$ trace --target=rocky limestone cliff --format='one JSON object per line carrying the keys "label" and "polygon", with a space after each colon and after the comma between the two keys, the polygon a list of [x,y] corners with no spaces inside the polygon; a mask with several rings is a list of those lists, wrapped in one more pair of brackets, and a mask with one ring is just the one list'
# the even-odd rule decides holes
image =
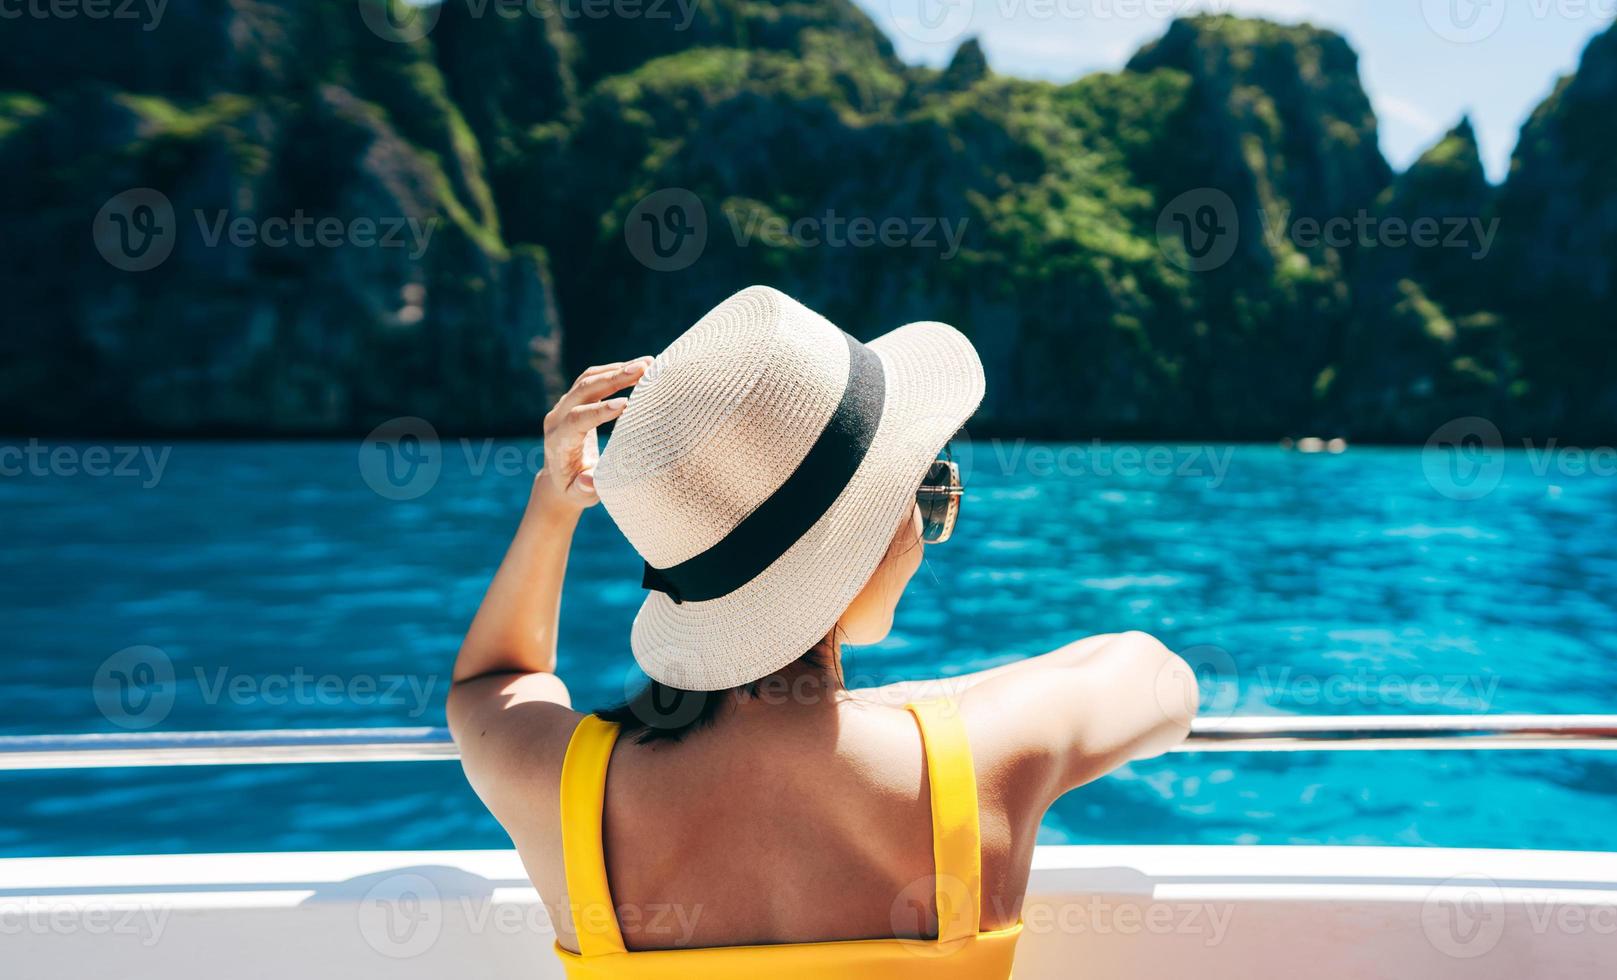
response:
{"label": "rocky limestone cliff", "polygon": [[[0,217],[8,240],[24,244],[0,274],[10,305],[0,379],[8,420],[21,431],[321,434],[362,431],[398,414],[419,414],[450,428],[518,429],[541,417],[559,377],[559,328],[544,250],[503,242],[477,143],[448,96],[427,44],[390,44],[365,28],[353,6],[290,8],[213,0],[174,0],[162,30],[142,34],[109,21],[43,24],[74,40],[62,65],[11,31],[6,45],[7,85],[33,88],[8,98],[0,154],[5,172],[31,175],[0,190]],[[151,268],[119,268],[123,245],[108,236],[142,237],[138,229],[106,223],[97,210],[154,191],[158,244],[169,256]]]}
{"label": "rocky limestone cliff", "polygon": [[1354,314],[1328,397],[1334,412],[1367,438],[1397,441],[1438,421],[1469,415],[1483,415],[1506,427],[1523,423],[1510,397],[1518,371],[1499,317],[1488,309],[1486,294],[1478,286],[1500,237],[1494,188],[1487,182],[1471,122],[1466,118],[1406,170],[1375,202],[1373,233],[1360,245],[1351,280]]}
{"label": "rocky limestone cliff", "polygon": [[[562,378],[591,362],[655,351],[722,297],[751,282],[775,284],[867,338],[914,318],[953,321],[977,342],[989,374],[989,395],[975,430],[1064,437],[1266,438],[1312,432],[1417,443],[1454,416],[1484,413],[1514,434],[1609,439],[1617,423],[1609,308],[1617,234],[1610,120],[1617,105],[1617,40],[1608,31],[1528,124],[1507,185],[1489,187],[1465,122],[1401,175],[1387,167],[1352,49],[1332,32],[1222,16],[1179,20],[1121,70],[1055,86],[991,72],[977,42],[965,41],[946,71],[909,67],[849,0],[662,5],[665,17],[577,17],[545,0],[513,18],[468,0],[412,10],[392,0],[326,5],[237,0],[171,0],[161,31],[113,21],[26,21],[0,33],[0,164],[29,178],[0,188],[0,223],[19,254],[0,274],[11,303],[0,380],[5,416],[19,432],[351,433],[394,415],[423,415],[445,430],[531,431]],[[97,214],[133,187],[156,190],[175,212],[173,253],[155,268],[134,272],[103,256],[131,228],[129,208]],[[1493,229],[1468,249],[1388,246],[1387,230],[1427,221]],[[261,233],[297,216],[337,220],[340,241],[275,248]],[[693,244],[672,264],[649,255],[647,232],[675,201]],[[364,244],[352,229],[367,220],[396,222],[400,246]],[[240,219],[252,233],[244,243],[221,235]],[[1343,239],[1319,232],[1346,220],[1355,231]]]}
{"label": "rocky limestone cliff", "polygon": [[1521,404],[1533,427],[1587,442],[1612,439],[1617,423],[1617,124],[1617,26],[1591,41],[1576,73],[1564,79],[1524,126],[1507,181],[1499,192],[1500,242],[1478,286],[1508,323],[1513,347],[1522,358]]}

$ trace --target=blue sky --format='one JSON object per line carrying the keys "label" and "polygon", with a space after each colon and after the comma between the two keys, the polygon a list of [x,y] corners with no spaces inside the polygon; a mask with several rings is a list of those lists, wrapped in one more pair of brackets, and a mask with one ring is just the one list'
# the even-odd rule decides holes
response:
{"label": "blue sky", "polygon": [[1362,79],[1378,114],[1383,152],[1401,170],[1468,112],[1473,118],[1490,178],[1503,180],[1520,126],[1562,75],[1574,70],[1585,43],[1617,17],[1617,0],[857,0],[886,31],[905,61],[945,64],[963,36],[978,35],[995,72],[1064,81],[1099,70],[1118,70],[1139,47],[1161,34],[1176,13],[1225,12],[1289,22],[1308,22],[1343,33],[1360,55]]}

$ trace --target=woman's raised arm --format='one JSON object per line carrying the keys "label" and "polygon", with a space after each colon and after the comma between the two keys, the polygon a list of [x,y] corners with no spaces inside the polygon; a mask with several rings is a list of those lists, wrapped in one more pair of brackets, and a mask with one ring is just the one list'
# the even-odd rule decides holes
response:
{"label": "woman's raised arm", "polygon": [[627,362],[597,366],[585,371],[545,418],[544,466],[536,478],[521,524],[463,640],[451,677],[456,686],[483,677],[500,674],[554,673],[556,666],[556,639],[562,587],[571,541],[580,513],[597,502],[592,473],[599,454],[597,427],[621,414],[626,398],[602,399],[636,383],[651,363],[650,357]]}
{"label": "woman's raised arm", "polygon": [[557,633],[562,587],[572,539],[581,511],[598,502],[593,475],[599,451],[596,427],[621,413],[627,399],[601,400],[636,383],[650,364],[649,357],[630,362],[593,367],[582,374],[545,418],[544,466],[535,481],[522,521],[464,638],[452,674],[446,715],[468,779],[497,819],[505,822],[529,804],[522,775],[536,765],[561,765],[555,736],[564,736],[576,722],[567,688],[557,676]]}

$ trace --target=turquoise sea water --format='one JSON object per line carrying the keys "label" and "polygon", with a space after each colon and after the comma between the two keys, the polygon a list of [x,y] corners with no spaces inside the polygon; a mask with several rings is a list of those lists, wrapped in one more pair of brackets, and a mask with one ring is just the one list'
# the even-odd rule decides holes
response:
{"label": "turquoise sea water", "polygon": [[[956,539],[930,551],[886,643],[849,652],[848,674],[866,682],[961,672],[1040,652],[1089,633],[1136,628],[1154,632],[1202,667],[1207,713],[1608,712],[1617,705],[1617,476],[1590,459],[1514,451],[1463,473],[1418,448],[1307,455],[1255,446],[1118,446],[981,443],[961,449],[970,490]],[[0,733],[92,732],[342,726],[440,725],[447,674],[461,634],[512,531],[538,459],[531,444],[395,444],[385,459],[355,443],[177,444],[133,456],[116,446],[35,446],[32,455],[0,453],[0,506],[7,542],[0,559],[8,673]],[[1180,755],[1135,765],[1060,800],[1044,823],[1047,842],[1337,843],[1610,849],[1617,846],[1617,755],[1563,752],[1437,753]],[[499,847],[506,843],[451,763],[0,773],[0,855],[239,850]],[[625,638],[641,593],[636,559],[602,512],[588,514],[576,542],[563,614],[562,671],[582,707],[617,699],[637,681]]]}

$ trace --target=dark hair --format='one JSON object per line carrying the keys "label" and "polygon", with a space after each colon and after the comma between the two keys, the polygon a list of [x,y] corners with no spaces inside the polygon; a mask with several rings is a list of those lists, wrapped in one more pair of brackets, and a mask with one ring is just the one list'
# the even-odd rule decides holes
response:
{"label": "dark hair", "polygon": [[[651,680],[641,691],[619,706],[597,710],[594,714],[602,720],[620,725],[620,737],[630,738],[637,744],[678,743],[691,733],[712,725],[725,707],[745,697],[758,698],[762,687],[770,678],[766,677],[740,686],[716,691],[689,691]],[[834,660],[823,647],[815,646],[787,666],[801,666],[822,671],[832,670]]]}
{"label": "dark hair", "polygon": [[[632,739],[636,744],[678,743],[691,733],[712,725],[725,707],[743,698],[758,698],[763,687],[775,674],[733,688],[703,692],[681,689],[652,680],[641,691],[619,706],[595,710],[595,717],[620,726],[619,737]],[[830,651],[841,648],[841,627],[836,626],[829,637],[830,644],[818,644],[781,669],[797,666],[825,672],[832,670],[836,662]],[[919,547],[922,541],[918,537],[909,547]],[[948,454],[950,447],[947,443],[942,451]]]}

